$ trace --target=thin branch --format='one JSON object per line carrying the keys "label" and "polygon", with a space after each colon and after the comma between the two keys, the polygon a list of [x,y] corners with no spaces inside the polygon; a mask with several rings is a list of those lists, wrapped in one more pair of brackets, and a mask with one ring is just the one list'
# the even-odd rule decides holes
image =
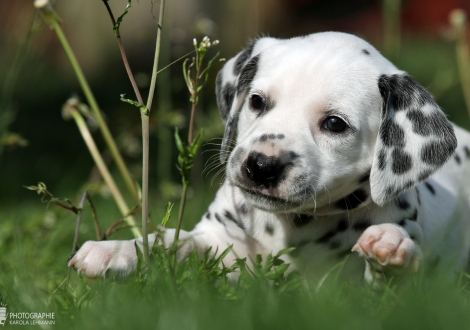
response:
{"label": "thin branch", "polygon": [[[129,208],[103,160],[90,132],[82,116],[77,109],[73,99],[68,101],[64,106],[64,111],[73,118],[92,157],[112,195],[119,209],[124,216],[129,213]],[[136,227],[136,223],[134,217],[128,217],[127,221],[132,227],[133,225],[132,232],[136,238],[141,236],[140,230]]]}
{"label": "thin branch", "polygon": [[148,267],[150,258],[148,242],[148,215],[149,211],[148,202],[148,187],[149,165],[149,117],[151,109],[156,83],[158,68],[158,64],[160,53],[161,38],[164,14],[165,0],[161,0],[157,34],[156,45],[152,75],[150,88],[146,106],[146,112],[141,111],[142,127],[142,148],[143,154],[142,165],[142,212],[143,254],[145,263]]}
{"label": "thin branch", "polygon": [[[78,247],[78,239],[80,227],[83,211],[83,207],[86,199],[88,195],[88,191],[85,191],[82,195],[78,208],[79,208],[79,213],[78,211],[77,217],[75,233],[73,245],[71,255],[72,255],[77,251]],[[68,269],[67,277],[65,285],[65,290],[69,289],[68,288],[72,266],[69,266]]]}
{"label": "thin branch", "polygon": [[[136,96],[139,103],[143,105],[144,103],[137,85],[128,61],[125,50],[123,45],[121,36],[119,31],[119,27],[115,31],[116,38],[117,38],[122,59],[127,73],[130,81],[134,90]],[[109,5],[107,0],[102,0],[106,7],[113,25],[113,27],[116,27],[117,25],[115,18]]]}
{"label": "thin branch", "polygon": [[151,83],[150,87],[149,94],[147,101],[147,108],[150,113],[153,100],[156,85],[156,81],[158,72],[158,64],[160,52],[161,34],[163,26],[163,20],[165,4],[166,0],[161,0],[160,4],[159,19],[157,24],[158,28],[156,42],[156,48],[155,52],[154,63],[152,73]]}
{"label": "thin branch", "polygon": [[188,140],[188,144],[191,144],[193,139],[194,123],[196,109],[197,105],[199,77],[200,73],[201,64],[196,62],[197,70],[194,83],[194,89],[193,94],[192,96],[193,100],[191,108],[191,113],[189,127]]}
{"label": "thin branch", "polygon": [[110,226],[105,232],[103,236],[100,236],[99,240],[106,240],[110,235],[113,229],[125,220],[125,218],[130,216],[134,214],[141,209],[141,206],[136,206],[130,210],[129,213],[122,217]]}
{"label": "thin branch", "polygon": [[97,240],[101,240],[102,235],[101,232],[97,215],[96,209],[93,201],[92,200],[90,195],[88,193],[87,198],[87,200],[91,208],[94,222],[95,230],[97,236]]}

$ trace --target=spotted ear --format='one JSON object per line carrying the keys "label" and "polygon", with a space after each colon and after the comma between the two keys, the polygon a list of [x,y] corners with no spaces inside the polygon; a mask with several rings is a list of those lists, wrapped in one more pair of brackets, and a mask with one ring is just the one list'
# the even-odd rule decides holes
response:
{"label": "spotted ear", "polygon": [[457,142],[452,126],[432,97],[425,89],[405,74],[380,75],[378,86],[383,102],[382,109],[382,117],[374,153],[374,158],[371,173],[371,195],[374,202],[382,206],[405,190],[410,188],[427,178],[445,163],[454,152]]}
{"label": "spotted ear", "polygon": [[261,38],[253,42],[236,56],[228,61],[218,73],[216,81],[216,94],[218,107],[225,126],[225,130],[220,152],[220,159],[221,163],[225,163],[228,158],[230,145],[235,136],[240,111],[245,101],[246,94],[256,74],[261,51],[273,43],[277,42],[277,39],[271,38]]}

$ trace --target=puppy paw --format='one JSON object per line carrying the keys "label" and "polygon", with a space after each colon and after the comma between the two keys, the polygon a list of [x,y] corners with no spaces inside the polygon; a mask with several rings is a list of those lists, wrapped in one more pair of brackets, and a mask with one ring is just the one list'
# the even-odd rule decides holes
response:
{"label": "puppy paw", "polygon": [[381,224],[371,226],[366,229],[352,249],[352,251],[358,252],[360,256],[364,257],[375,270],[392,270],[402,272],[417,272],[422,258],[421,249],[416,243],[411,240],[408,233],[402,228],[393,224]]}
{"label": "puppy paw", "polygon": [[101,276],[105,277],[110,273],[120,277],[124,277],[129,275],[135,270],[137,263],[137,255],[133,241],[87,241],[76,253],[69,258],[68,263],[68,267],[73,266],[80,275],[84,275],[89,278],[95,278]]}

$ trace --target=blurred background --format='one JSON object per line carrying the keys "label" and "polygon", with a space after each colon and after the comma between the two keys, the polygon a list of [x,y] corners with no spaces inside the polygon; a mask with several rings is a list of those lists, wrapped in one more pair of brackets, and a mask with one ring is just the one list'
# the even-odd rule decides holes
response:
{"label": "blurred background", "polygon": [[[449,21],[450,12],[458,7],[470,13],[470,1],[464,0],[172,0],[167,2],[163,32],[160,68],[192,51],[192,39],[208,36],[213,40],[220,40],[221,57],[228,59],[244,48],[251,39],[266,35],[283,38],[329,30],[353,33],[369,41],[400,68],[406,71],[433,94],[450,119],[463,127],[470,128],[456,54],[456,34]],[[39,203],[39,197],[22,186],[44,182],[56,196],[66,196],[74,200],[91,184],[95,184],[95,194],[104,200],[110,199],[100,181],[92,160],[73,121],[65,121],[61,114],[62,106],[71,95],[83,96],[74,73],[54,32],[47,27],[34,8],[32,0],[0,1],[0,208]],[[62,26],[89,81],[114,136],[134,177],[140,182],[141,170],[141,129],[140,114],[137,109],[119,100],[120,93],[135,98],[124,68],[108,14],[102,0],[53,1],[56,11],[63,21]],[[180,179],[175,166],[176,158],[173,135],[175,125],[185,131],[188,123],[190,105],[181,67],[181,61],[159,74],[157,91],[151,115],[150,179],[152,211],[161,214],[160,204],[179,199]],[[135,0],[120,29],[131,67],[145,101],[149,86],[157,28],[153,15],[158,16],[159,2],[152,8],[149,0]],[[222,174],[212,179],[217,170],[201,175],[206,159],[215,153],[224,129],[215,103],[214,80],[221,63],[216,63],[198,106],[196,129],[205,128],[206,145],[193,170],[192,189],[188,197],[193,199],[196,188],[201,211],[209,203],[219,184]],[[99,132],[95,128],[94,137],[110,167],[115,169]],[[126,8],[127,0],[109,0],[116,17]],[[206,187],[212,186],[207,194],[199,194]]]}

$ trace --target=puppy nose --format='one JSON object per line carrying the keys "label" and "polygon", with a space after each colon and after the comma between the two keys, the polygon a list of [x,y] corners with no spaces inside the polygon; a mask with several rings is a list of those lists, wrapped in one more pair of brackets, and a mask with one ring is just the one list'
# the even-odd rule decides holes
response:
{"label": "puppy nose", "polygon": [[285,164],[278,158],[273,156],[268,156],[264,154],[256,152],[251,152],[243,165],[245,173],[248,179],[249,179],[257,185],[260,186],[264,186],[267,188],[272,188],[276,186],[279,180],[279,179],[285,168]]}

